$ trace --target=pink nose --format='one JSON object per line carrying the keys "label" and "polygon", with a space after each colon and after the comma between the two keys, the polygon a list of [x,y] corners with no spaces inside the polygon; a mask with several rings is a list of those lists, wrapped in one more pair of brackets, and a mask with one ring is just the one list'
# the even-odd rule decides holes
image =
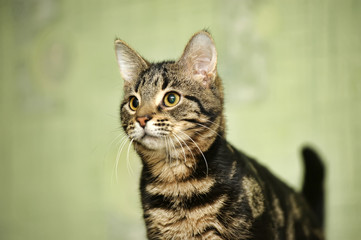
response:
{"label": "pink nose", "polygon": [[144,128],[146,126],[147,120],[148,122],[151,118],[150,116],[146,115],[144,116],[138,117],[135,119],[139,122],[140,126]]}

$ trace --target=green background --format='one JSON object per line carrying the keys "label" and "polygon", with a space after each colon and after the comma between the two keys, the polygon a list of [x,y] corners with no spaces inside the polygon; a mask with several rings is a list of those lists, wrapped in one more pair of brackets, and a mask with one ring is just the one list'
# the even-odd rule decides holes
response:
{"label": "green background", "polygon": [[113,48],[113,41],[117,36],[126,41],[150,61],[178,58],[193,32],[206,28],[212,32],[218,51],[218,69],[225,85],[228,138],[234,145],[255,157],[292,186],[299,189],[302,181],[302,167],[299,155],[301,146],[307,142],[316,146],[327,164],[326,203],[327,219],[326,230],[328,239],[360,240],[359,228],[361,220],[361,107],[361,0],[314,0],[297,1],[291,0],[159,1],[20,0],[0,2],[0,239],[5,240],[54,240],[145,239],[138,189],[140,161],[130,147],[129,160],[132,170],[127,170],[127,144],[119,156],[118,181],[114,169],[120,142],[119,106],[123,83],[120,77]]}

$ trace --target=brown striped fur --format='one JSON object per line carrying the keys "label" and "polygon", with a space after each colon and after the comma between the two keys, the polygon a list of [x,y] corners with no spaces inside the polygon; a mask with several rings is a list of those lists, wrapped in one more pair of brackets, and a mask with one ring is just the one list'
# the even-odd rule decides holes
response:
{"label": "brown striped fur", "polygon": [[[202,31],[195,34],[190,40],[178,61],[168,61],[157,63],[150,63],[133,50],[122,40],[115,40],[116,56],[124,83],[124,96],[120,111],[123,129],[132,141],[135,149],[141,158],[143,165],[140,188],[148,239],[267,239],[289,240],[298,239],[322,239],[322,216],[315,215],[313,206],[309,206],[302,194],[294,191],[275,177],[266,169],[255,161],[233,147],[225,140],[225,120],[223,114],[223,89],[221,80],[217,73],[217,54],[212,37],[208,32]],[[313,156],[316,162],[320,160]]]}

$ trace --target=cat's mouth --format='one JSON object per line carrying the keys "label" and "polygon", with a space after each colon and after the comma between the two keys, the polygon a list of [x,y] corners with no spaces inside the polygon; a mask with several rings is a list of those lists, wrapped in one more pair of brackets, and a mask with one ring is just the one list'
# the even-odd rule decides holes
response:
{"label": "cat's mouth", "polygon": [[147,131],[144,131],[141,137],[139,137],[136,141],[145,147],[153,150],[157,150],[162,149],[165,147],[163,138],[160,136],[153,135],[152,133],[148,133]]}
{"label": "cat's mouth", "polygon": [[136,142],[141,145],[151,150],[157,150],[164,149],[166,146],[165,140],[170,132],[161,131],[158,127],[148,123],[147,124],[143,129],[139,124],[136,124],[135,128],[130,134],[130,138],[131,138]]}
{"label": "cat's mouth", "polygon": [[151,130],[146,127],[147,128],[144,128],[142,132],[142,136],[140,138],[141,140],[147,138],[151,138],[156,139],[160,137],[156,135],[154,131]]}

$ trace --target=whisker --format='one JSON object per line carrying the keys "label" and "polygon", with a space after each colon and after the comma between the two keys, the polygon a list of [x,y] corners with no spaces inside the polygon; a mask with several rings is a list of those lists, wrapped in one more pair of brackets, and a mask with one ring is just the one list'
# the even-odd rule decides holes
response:
{"label": "whisker", "polygon": [[180,140],[181,140],[188,149],[192,156],[193,160],[195,160],[195,158],[192,152],[192,151],[188,145],[181,137],[174,133],[173,134]]}
{"label": "whisker", "polygon": [[208,163],[206,159],[206,158],[196,142],[187,134],[180,130],[179,129],[179,133],[181,133],[188,137],[195,145],[198,149],[202,156],[206,165],[206,169],[207,177],[209,172],[208,166]]}
{"label": "whisker", "polygon": [[[177,154],[177,150],[176,149],[173,141],[171,137],[169,137],[170,143],[172,144],[175,154]],[[173,158],[169,159],[172,160],[172,159]]]}
{"label": "whisker", "polygon": [[123,131],[123,128],[119,126],[110,131],[112,133],[116,132],[121,131],[125,134]]}
{"label": "whisker", "polygon": [[224,139],[224,137],[219,134],[219,133],[205,125],[204,124],[196,123],[196,124],[200,126],[208,129],[220,137]]}
{"label": "whisker", "polygon": [[168,163],[171,163],[172,159],[172,155],[171,142],[172,141],[169,136],[167,136],[167,140],[168,152],[169,156],[168,154],[169,160],[168,158]]}
{"label": "whisker", "polygon": [[180,146],[182,149],[184,157],[184,162],[186,162],[186,155],[183,147],[176,134],[173,132],[175,139],[177,140],[180,145]]}
{"label": "whisker", "polygon": [[126,135],[122,137],[122,139],[118,142],[120,143],[117,154],[116,159],[116,160],[114,168],[116,181],[118,184],[118,166],[121,153],[125,145],[128,140],[128,136]]}
{"label": "whisker", "polygon": [[192,123],[197,124],[197,123],[202,124],[206,124],[206,122],[210,123],[210,127],[212,125],[214,125],[219,128],[220,127],[222,126],[214,121],[208,120],[210,119],[200,117],[200,118],[197,119],[201,121],[195,121]]}
{"label": "whisker", "polygon": [[[107,159],[109,157],[111,150],[113,146],[116,141],[117,140],[122,137],[121,141],[120,139],[121,142],[125,134],[124,132],[120,132],[120,133],[115,136],[117,137],[114,137],[114,138],[109,144],[107,151],[105,152],[104,159]],[[108,143],[107,144],[108,146]]]}
{"label": "whisker", "polygon": [[122,138],[126,136],[127,135],[123,132],[120,132],[112,141],[110,144],[110,148],[112,146],[115,141],[121,137],[122,137]]}
{"label": "whisker", "polygon": [[132,138],[128,146],[127,155],[127,169],[129,174],[132,175],[133,175],[134,172],[131,165],[129,158],[130,146],[131,146],[133,141],[135,140],[133,139]]}
{"label": "whisker", "polygon": [[170,160],[170,153],[168,148],[169,146],[168,140],[168,136],[164,136],[163,138],[165,147],[166,155],[166,161],[169,162]]}
{"label": "whisker", "polygon": [[208,122],[212,124],[217,125],[219,127],[221,126],[214,121],[212,121],[206,118],[201,118],[203,117],[199,118],[199,120]]}

